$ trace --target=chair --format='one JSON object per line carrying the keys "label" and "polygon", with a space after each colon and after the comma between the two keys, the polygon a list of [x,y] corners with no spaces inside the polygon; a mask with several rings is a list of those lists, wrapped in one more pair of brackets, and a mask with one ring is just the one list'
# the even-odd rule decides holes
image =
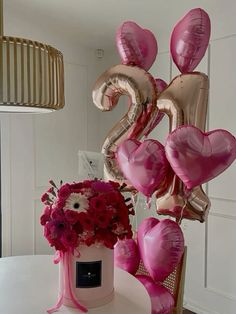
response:
{"label": "chair", "polygon": [[[167,277],[163,283],[163,286],[165,286],[173,296],[175,301],[175,306],[171,314],[182,314],[183,312],[183,307],[184,285],[185,281],[186,263],[187,252],[187,248],[186,246],[183,255],[179,264],[171,274]],[[141,261],[139,265],[139,268],[136,274],[143,275],[149,275],[148,271],[146,270],[144,265],[142,261]]]}

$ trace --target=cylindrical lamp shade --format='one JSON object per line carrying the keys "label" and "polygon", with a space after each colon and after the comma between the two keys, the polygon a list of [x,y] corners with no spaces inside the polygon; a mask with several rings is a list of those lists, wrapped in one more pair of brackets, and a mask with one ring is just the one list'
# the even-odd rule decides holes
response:
{"label": "cylindrical lamp shade", "polygon": [[26,39],[4,36],[0,38],[0,75],[1,79],[0,86],[0,112],[18,112],[39,113],[57,110],[63,108],[64,104],[64,75],[63,56],[61,52],[56,49],[44,44]]}

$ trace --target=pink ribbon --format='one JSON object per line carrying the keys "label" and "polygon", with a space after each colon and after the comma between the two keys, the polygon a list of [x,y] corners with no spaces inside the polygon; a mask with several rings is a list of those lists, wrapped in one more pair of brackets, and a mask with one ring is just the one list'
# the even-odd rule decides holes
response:
{"label": "pink ribbon", "polygon": [[63,271],[64,277],[62,282],[62,286],[58,300],[56,304],[51,308],[47,310],[47,314],[51,314],[59,310],[62,306],[65,293],[65,291],[68,291],[71,299],[74,304],[80,311],[84,313],[88,311],[87,308],[80,304],[77,300],[74,294],[71,284],[71,279],[70,281],[71,275],[71,267],[70,258],[69,254],[72,254],[69,252],[65,252],[57,251],[54,257],[54,263],[56,264],[60,262],[64,263],[63,264]]}

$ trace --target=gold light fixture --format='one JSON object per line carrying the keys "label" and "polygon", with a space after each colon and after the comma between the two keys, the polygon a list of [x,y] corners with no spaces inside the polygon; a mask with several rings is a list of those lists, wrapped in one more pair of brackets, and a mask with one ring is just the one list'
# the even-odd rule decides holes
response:
{"label": "gold light fixture", "polygon": [[61,52],[51,46],[30,40],[3,35],[3,0],[0,0],[0,89],[0,112],[35,113],[42,113],[57,110],[63,108],[64,104],[64,73],[63,56]]}

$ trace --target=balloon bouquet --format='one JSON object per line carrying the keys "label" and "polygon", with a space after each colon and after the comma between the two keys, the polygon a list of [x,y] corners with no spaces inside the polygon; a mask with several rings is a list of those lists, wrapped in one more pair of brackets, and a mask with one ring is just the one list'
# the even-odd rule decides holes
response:
{"label": "balloon bouquet", "polygon": [[[156,40],[151,31],[142,28],[135,23],[128,21],[123,23],[119,28],[116,35],[116,42],[122,63],[111,68],[101,75],[96,82],[93,92],[93,101],[98,108],[104,111],[110,111],[116,106],[121,95],[127,95],[129,99],[128,111],[125,115],[114,127],[106,137],[102,149],[105,159],[104,173],[106,178],[126,185],[126,190],[133,193],[140,192],[150,198],[155,192],[157,213],[174,217],[179,224],[183,218],[202,222],[206,220],[210,206],[210,202],[201,185],[216,177],[231,165],[236,157],[236,138],[226,130],[216,130],[205,132],[208,102],[209,82],[207,75],[199,72],[193,72],[203,57],[207,49],[210,36],[210,20],[208,14],[203,10],[198,8],[190,11],[177,23],[172,32],[170,44],[171,57],[181,73],[168,84],[159,78],[155,79],[151,74],[147,72],[155,61],[158,49]],[[152,302],[156,302],[153,294],[158,281],[162,281],[166,274],[170,274],[173,269],[169,268],[163,277],[159,278],[156,274],[175,256],[174,266],[178,262],[183,251],[184,244],[182,232],[178,224],[168,219],[160,221],[155,218],[147,218],[138,228],[138,247],[135,253],[139,252],[146,268],[150,275],[149,279],[138,278],[149,288]],[[156,128],[165,114],[168,116],[170,132],[164,145],[153,139],[145,139],[141,143],[140,139],[149,135],[152,130]],[[165,238],[162,233],[152,230],[163,224],[168,227],[170,247],[177,248],[175,253],[171,258],[171,253],[159,247],[159,243]],[[170,301],[166,311],[157,310],[158,306],[153,304],[153,313],[169,313]],[[119,243],[116,250],[118,256],[123,249],[119,251],[119,245],[127,245],[127,249],[131,251],[134,244]],[[139,260],[136,253],[136,257],[128,260],[137,265]],[[125,268],[126,262],[117,264]]]}

